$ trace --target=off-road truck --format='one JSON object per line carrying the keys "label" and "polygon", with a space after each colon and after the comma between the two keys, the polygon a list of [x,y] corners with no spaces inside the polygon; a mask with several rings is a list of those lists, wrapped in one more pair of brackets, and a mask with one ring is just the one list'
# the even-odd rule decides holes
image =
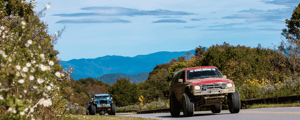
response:
{"label": "off-road truck", "polygon": [[92,100],[88,102],[88,105],[86,110],[86,114],[89,115],[96,115],[94,114],[99,113],[101,115],[105,115],[105,113],[108,113],[110,115],[115,115],[116,111],[115,106],[112,101],[112,96],[111,98],[110,94],[94,94]]}
{"label": "off-road truck", "polygon": [[223,105],[228,106],[230,113],[239,113],[241,104],[238,91],[235,88],[234,81],[227,79],[227,77],[220,72],[217,67],[213,66],[203,66],[199,67],[186,68],[181,70],[177,72],[173,75],[170,87],[170,112],[172,117],[180,116],[180,111],[183,111],[184,116],[193,116],[195,109],[206,106],[210,106],[212,113],[220,113]]}

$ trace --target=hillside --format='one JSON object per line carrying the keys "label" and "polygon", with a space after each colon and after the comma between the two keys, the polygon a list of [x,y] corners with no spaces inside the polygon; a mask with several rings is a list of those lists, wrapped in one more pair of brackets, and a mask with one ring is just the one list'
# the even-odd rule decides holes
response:
{"label": "hillside", "polygon": [[[75,59],[68,61],[60,61],[60,64],[65,68],[67,68],[70,64],[70,66],[75,68],[74,72],[72,73],[72,77],[76,80],[80,79],[81,78],[86,78],[90,77],[95,78],[101,76],[105,74],[117,73],[121,73],[125,74],[132,75],[138,74],[144,72],[148,72],[152,71],[155,66],[161,64],[166,63],[173,59],[173,58],[177,59],[178,57],[186,55],[188,51],[176,52],[168,52],[162,51],[164,52],[158,52],[146,55],[138,55],[134,57],[114,56],[116,55],[110,56],[99,57],[94,59]],[[189,51],[193,54],[194,50]]]}
{"label": "hillside", "polygon": [[129,75],[121,73],[106,74],[101,76],[102,77],[98,77],[94,79],[97,80],[99,80],[103,82],[108,84],[112,84],[116,82],[116,79],[121,78],[119,77],[126,78],[130,78],[130,80],[133,84],[133,82],[138,83],[142,82],[147,79],[148,79],[149,73],[150,72],[144,72],[134,75]]}

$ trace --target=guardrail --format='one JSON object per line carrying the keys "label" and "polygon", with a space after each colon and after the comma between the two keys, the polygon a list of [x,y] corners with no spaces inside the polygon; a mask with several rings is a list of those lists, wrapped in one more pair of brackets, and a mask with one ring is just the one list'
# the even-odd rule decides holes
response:
{"label": "guardrail", "polygon": [[[241,108],[243,109],[247,109],[250,105],[257,104],[275,103],[280,103],[291,102],[300,101],[300,94],[296,95],[293,95],[277,97],[261,98],[257,99],[253,99],[241,100]],[[154,113],[161,112],[169,112],[170,109],[169,108],[165,108],[165,109],[146,110],[142,111],[137,111],[137,114]],[[227,109],[227,106],[222,107],[225,109]]]}
{"label": "guardrail", "polygon": [[241,108],[247,109],[250,106],[248,105],[258,104],[273,103],[279,103],[292,102],[299,101],[300,99],[300,94],[296,95],[291,95],[287,96],[275,97],[264,98],[254,99],[241,100]]}

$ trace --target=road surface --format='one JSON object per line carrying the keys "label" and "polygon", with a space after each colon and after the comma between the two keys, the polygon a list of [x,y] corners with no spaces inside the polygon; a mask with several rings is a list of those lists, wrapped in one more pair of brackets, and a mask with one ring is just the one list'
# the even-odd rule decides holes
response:
{"label": "road surface", "polygon": [[284,107],[282,108],[272,108],[252,109],[243,109],[237,114],[232,114],[227,110],[222,110],[222,112],[218,114],[213,114],[209,111],[196,111],[194,115],[195,116],[187,117],[182,116],[182,112],[181,111],[181,116],[176,118],[171,117],[170,113],[160,113],[140,114],[127,114],[125,113],[116,115],[121,116],[139,117],[146,118],[152,118],[168,120],[219,120],[300,120],[300,107]]}

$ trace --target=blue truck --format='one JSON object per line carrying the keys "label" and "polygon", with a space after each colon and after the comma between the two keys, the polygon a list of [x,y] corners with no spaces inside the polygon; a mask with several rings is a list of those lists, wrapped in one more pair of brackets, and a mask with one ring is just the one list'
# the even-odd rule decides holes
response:
{"label": "blue truck", "polygon": [[88,105],[86,111],[86,115],[96,115],[94,114],[99,113],[101,115],[105,115],[105,113],[108,113],[110,115],[115,115],[116,113],[115,104],[113,104],[112,97],[111,98],[110,94],[104,93],[106,94],[94,94],[91,101],[88,102]]}

